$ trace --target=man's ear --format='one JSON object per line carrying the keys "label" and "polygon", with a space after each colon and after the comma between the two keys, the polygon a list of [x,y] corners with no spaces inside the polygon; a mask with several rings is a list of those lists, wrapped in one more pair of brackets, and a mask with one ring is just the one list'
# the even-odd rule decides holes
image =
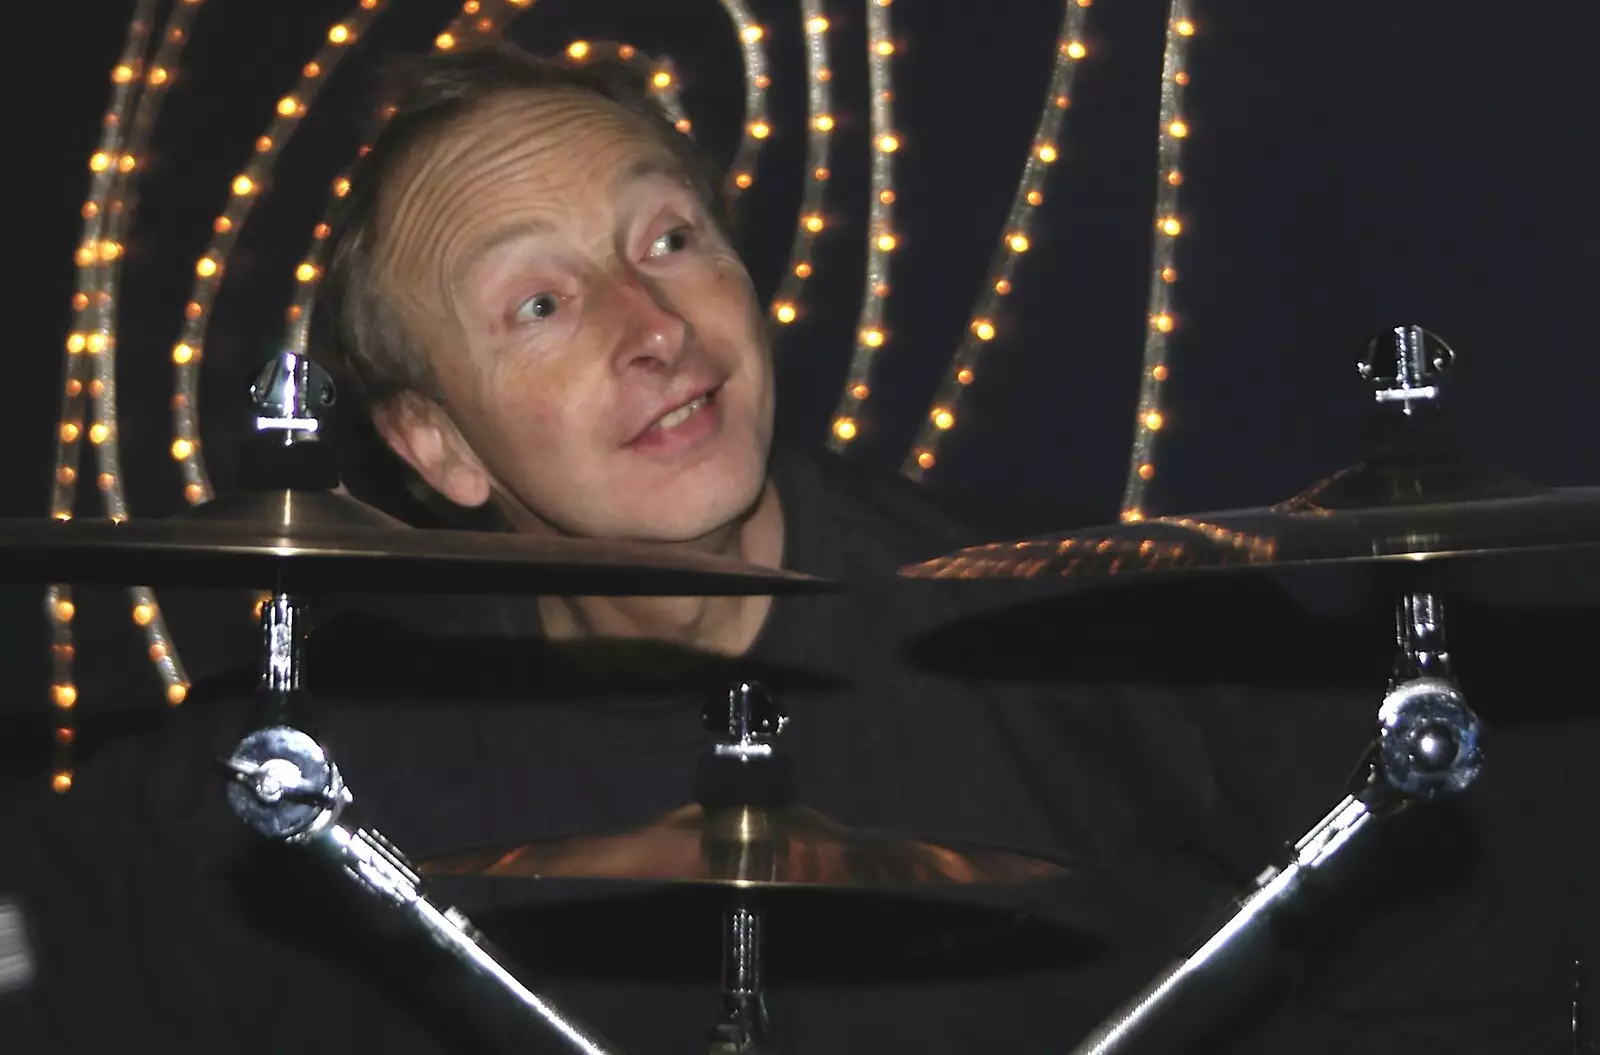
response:
{"label": "man's ear", "polygon": [[437,403],[413,393],[405,393],[376,409],[372,415],[375,427],[389,447],[418,474],[427,485],[457,505],[473,508],[483,505],[491,495],[492,481],[489,473],[461,435],[454,423]]}

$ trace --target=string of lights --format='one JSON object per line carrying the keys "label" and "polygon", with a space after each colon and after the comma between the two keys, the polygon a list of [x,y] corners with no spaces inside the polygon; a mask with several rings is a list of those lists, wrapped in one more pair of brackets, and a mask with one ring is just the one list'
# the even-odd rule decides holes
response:
{"label": "string of lights", "polygon": [[[872,143],[865,288],[856,328],[856,339],[842,397],[834,414],[829,437],[829,447],[839,451],[859,434],[858,411],[870,394],[870,376],[875,356],[888,339],[882,324],[884,302],[889,293],[890,254],[899,246],[892,222],[892,207],[896,197],[893,185],[893,156],[900,146],[900,137],[893,129],[891,59],[896,51],[888,8],[892,0],[867,0],[865,18],[868,38],[869,126]],[[824,230],[824,218],[819,214],[804,215],[802,222],[814,235]]]}
{"label": "string of lights", "polygon": [[798,319],[802,287],[814,271],[811,256],[817,236],[823,228],[825,190],[830,176],[829,157],[835,120],[832,114],[830,85],[832,74],[828,59],[828,20],[822,13],[822,0],[800,0],[807,37],[807,134],[806,176],[797,223],[785,275],[769,309],[777,322],[786,325]]}
{"label": "string of lights", "polygon": [[[726,191],[732,200],[753,185],[755,168],[762,147],[771,134],[771,126],[766,109],[766,94],[770,84],[765,47],[765,29],[755,20],[744,0],[721,0],[722,5],[736,29],[741,45],[745,87],[745,109],[744,126],[740,144],[729,171]],[[686,133],[690,130],[686,122],[681,122],[679,130]]]}
{"label": "string of lights", "polygon": [[[494,0],[486,4],[476,0],[465,0],[460,11],[450,25],[435,37],[435,51],[449,51],[461,45],[469,44],[475,39],[487,38],[499,31],[501,18],[496,17],[505,12],[496,10]],[[499,8],[525,9],[531,6],[536,0],[500,0]],[[512,11],[506,18],[514,18],[516,12]]]}
{"label": "string of lights", "polygon": [[1177,325],[1172,309],[1172,291],[1178,275],[1174,266],[1176,242],[1184,229],[1177,202],[1184,177],[1180,166],[1182,146],[1190,131],[1182,107],[1184,91],[1188,84],[1187,55],[1196,28],[1190,16],[1191,0],[1171,0],[1165,42],[1159,124],[1157,189],[1145,343],[1136,422],[1121,513],[1124,522],[1144,519],[1143,503],[1148,483],[1155,476],[1154,451],[1156,440],[1165,423],[1161,398],[1162,388],[1169,375],[1170,338]]}
{"label": "string of lights", "polygon": [[55,519],[70,520],[76,503],[78,469],[81,458],[84,409],[88,398],[85,380],[87,354],[100,354],[110,336],[95,328],[101,272],[102,235],[107,222],[113,182],[118,172],[128,118],[143,82],[144,57],[156,6],[154,0],[140,0],[129,26],[123,50],[111,74],[112,100],[103,120],[100,140],[89,160],[90,184],[82,211],[83,231],[74,259],[77,272],[71,327],[65,346],[64,392],[57,436],[50,509]]}
{"label": "string of lights", "polygon": [[[329,220],[339,200],[348,193],[353,169],[348,168],[335,179],[320,219],[313,228],[311,242],[296,271],[297,287],[287,312],[289,328],[287,346],[300,355],[308,354],[311,313],[323,275],[330,231]],[[503,0],[498,10],[477,0],[465,0],[458,14],[447,27],[435,37],[434,51],[448,51],[477,39],[486,39],[497,33],[503,24],[531,6],[536,0]],[[376,126],[368,134],[369,141],[391,112],[384,106],[377,116]],[[574,42],[568,50],[578,49],[585,55],[587,47],[583,42]],[[370,147],[364,144],[358,151],[358,159],[365,156]]]}
{"label": "string of lights", "polygon": [[[62,407],[58,429],[50,508],[55,519],[70,520],[75,504],[85,398],[83,365],[91,336],[100,350],[108,337],[98,331],[88,332],[97,285],[99,249],[115,167],[111,159],[120,156],[126,120],[136,96],[155,7],[154,0],[140,0],[126,34],[123,50],[112,73],[112,100],[102,122],[101,136],[89,164],[91,175],[87,199],[82,209],[83,231],[75,259],[78,285],[73,300],[72,328],[67,339]],[[72,629],[75,606],[70,585],[55,584],[46,589],[45,614],[51,633],[51,703],[55,710],[52,787],[62,793],[72,786],[71,746],[76,738],[75,708],[78,696],[73,674],[74,647]]]}
{"label": "string of lights", "polygon": [[580,63],[602,59],[630,64],[643,63],[651,69],[650,90],[674,122],[674,126],[681,132],[687,134],[692,126],[682,106],[678,87],[679,80],[671,60],[662,59],[658,60],[640,53],[635,46],[619,42],[577,40],[568,45],[564,52],[569,62]]}
{"label": "string of lights", "polygon": [[[195,281],[185,308],[183,326],[172,352],[175,382],[172,403],[174,435],[169,451],[182,472],[185,500],[192,505],[210,500],[213,492],[200,452],[199,407],[199,373],[211,311],[227,273],[227,261],[248,218],[268,183],[273,164],[333,71],[388,0],[357,0],[345,18],[331,25],[317,54],[304,66],[293,90],[274,105],[274,116],[267,130],[255,140],[253,155],[231,184],[227,205],[213,223],[213,238],[195,265]],[[301,264],[297,274],[303,281],[309,265]]]}
{"label": "string of lights", "polygon": [[[202,0],[186,0],[173,8],[135,110],[134,119],[114,184],[107,241],[121,246],[132,221],[135,204],[134,175],[145,160],[149,140],[160,106],[174,79],[175,70]],[[104,270],[99,298],[100,323],[112,336],[103,355],[94,357],[97,373],[92,394],[95,417],[105,426],[104,441],[96,444],[93,425],[89,439],[94,446],[98,467],[97,483],[110,519],[121,521],[129,516],[120,466],[120,432],[117,422],[115,376],[117,287],[122,257],[120,251],[110,259],[101,252]],[[153,592],[147,585],[130,588],[130,611],[135,624],[143,629],[148,656],[162,682],[164,699],[171,707],[181,704],[188,694],[189,682]]]}
{"label": "string of lights", "polygon": [[936,465],[940,443],[954,428],[961,398],[976,378],[978,362],[1005,327],[1000,319],[1002,302],[1013,290],[1017,269],[1031,245],[1033,222],[1044,199],[1043,188],[1061,153],[1061,133],[1078,67],[1087,54],[1085,28],[1091,0],[1065,0],[1048,92],[1039,115],[1029,152],[983,287],[971,313],[966,330],[901,469],[904,474],[919,479]]}
{"label": "string of lights", "polygon": [[[95,447],[98,486],[112,519],[126,519],[118,470],[115,403],[116,289],[125,238],[135,206],[131,183],[199,0],[185,0],[172,10],[148,71],[145,60],[156,4],[142,1],[136,8],[121,54],[111,73],[112,100],[103,121],[102,138],[90,160],[91,183],[83,210],[84,232],[74,259],[79,275],[66,351],[64,401],[52,487],[52,516],[63,521],[72,518],[76,502],[76,481],[81,460],[81,437]],[[71,625],[76,609],[70,586],[56,583],[46,591],[46,618],[52,634],[51,702],[56,713],[52,786],[58,792],[69,791],[73,780],[72,746],[76,737],[75,709],[79,699],[73,671],[75,656]],[[152,606],[147,621],[152,651],[167,640],[165,626]],[[175,658],[162,655],[162,671],[186,691],[185,674]],[[133,589],[135,608],[149,597],[147,589]],[[85,403],[92,405],[94,420],[83,430]]]}

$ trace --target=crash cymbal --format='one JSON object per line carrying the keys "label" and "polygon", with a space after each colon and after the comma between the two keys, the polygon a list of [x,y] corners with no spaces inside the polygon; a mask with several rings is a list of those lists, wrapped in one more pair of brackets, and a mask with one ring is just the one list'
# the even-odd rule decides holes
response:
{"label": "crash cymbal", "polygon": [[972,547],[901,570],[904,577],[926,579],[1064,579],[1090,584],[1204,571],[1289,568],[1386,562],[1418,562],[1600,546],[1600,488],[1548,488],[1464,464],[1358,466],[1330,476],[1292,499],[1269,507],[1140,520],[1085,530]]}
{"label": "crash cymbal", "polygon": [[572,595],[757,595],[813,592],[833,588],[825,580],[714,556],[675,551],[652,545],[503,533],[415,529],[363,503],[334,492],[286,491],[238,492],[171,518],[140,520],[0,520],[0,577],[9,581],[129,584],[159,586],[314,590],[320,592],[468,593]]}
{"label": "crash cymbal", "polygon": [[513,847],[467,851],[424,862],[419,868],[424,876],[471,876],[510,878],[585,878],[742,887],[898,888],[1018,883],[1085,878],[1088,873],[1036,858],[992,849],[960,847],[854,830],[806,808],[767,809],[748,807],[707,811],[691,804],[637,830],[615,835],[538,841]]}

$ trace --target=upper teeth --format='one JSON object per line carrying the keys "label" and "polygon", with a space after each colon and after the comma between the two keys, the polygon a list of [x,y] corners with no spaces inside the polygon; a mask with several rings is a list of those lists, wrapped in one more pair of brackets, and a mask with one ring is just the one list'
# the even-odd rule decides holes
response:
{"label": "upper teeth", "polygon": [[667,431],[674,428],[688,420],[691,416],[705,405],[707,397],[701,396],[664,416],[657,422],[657,427]]}

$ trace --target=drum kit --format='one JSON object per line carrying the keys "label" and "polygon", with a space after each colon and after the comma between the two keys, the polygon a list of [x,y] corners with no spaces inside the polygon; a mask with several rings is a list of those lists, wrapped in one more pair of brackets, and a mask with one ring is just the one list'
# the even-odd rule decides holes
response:
{"label": "drum kit", "polygon": [[[458,852],[416,865],[357,814],[356,797],[327,748],[290,718],[309,689],[302,682],[307,590],[582,595],[782,595],[838,589],[839,584],[719,558],[609,542],[413,529],[339,492],[318,414],[332,402],[332,387],[315,363],[288,353],[270,362],[251,391],[259,411],[244,489],[170,519],[119,522],[12,522],[0,526],[0,576],[55,581],[246,587],[273,591],[262,611],[262,684],[267,712],[220,766],[228,804],[246,827],[332,863],[333,873],[393,909],[502,999],[576,1051],[598,1055],[615,1049],[522,981],[469,919],[429,896],[429,876],[568,877],[714,885],[726,891],[721,1015],[708,1034],[711,1055],[775,1055],[763,988],[763,893],[780,887],[887,888],[1086,881],[1088,871],[1015,854],[853,830],[796,803],[781,734],[789,720],[778,702],[753,683],[740,683],[707,709],[714,742],[701,757],[691,804],[633,832]],[[1061,580],[1068,587],[1325,566],[1375,565],[1394,572],[1397,657],[1356,776],[1328,813],[1274,861],[1169,966],[1073,1050],[1088,1055],[1171,1049],[1229,994],[1254,983],[1267,960],[1276,920],[1305,903],[1310,888],[1387,817],[1465,791],[1481,773],[1480,724],[1455,679],[1444,633],[1445,599],[1433,569],[1446,560],[1600,544],[1600,488],[1547,489],[1474,467],[1458,456],[1445,392],[1454,352],[1421,327],[1403,325],[1372,340],[1358,366],[1372,393],[1363,461],[1283,503],[1262,509],[1131,521],[1093,530],[975,547],[902,570],[907,578],[951,580]]]}

